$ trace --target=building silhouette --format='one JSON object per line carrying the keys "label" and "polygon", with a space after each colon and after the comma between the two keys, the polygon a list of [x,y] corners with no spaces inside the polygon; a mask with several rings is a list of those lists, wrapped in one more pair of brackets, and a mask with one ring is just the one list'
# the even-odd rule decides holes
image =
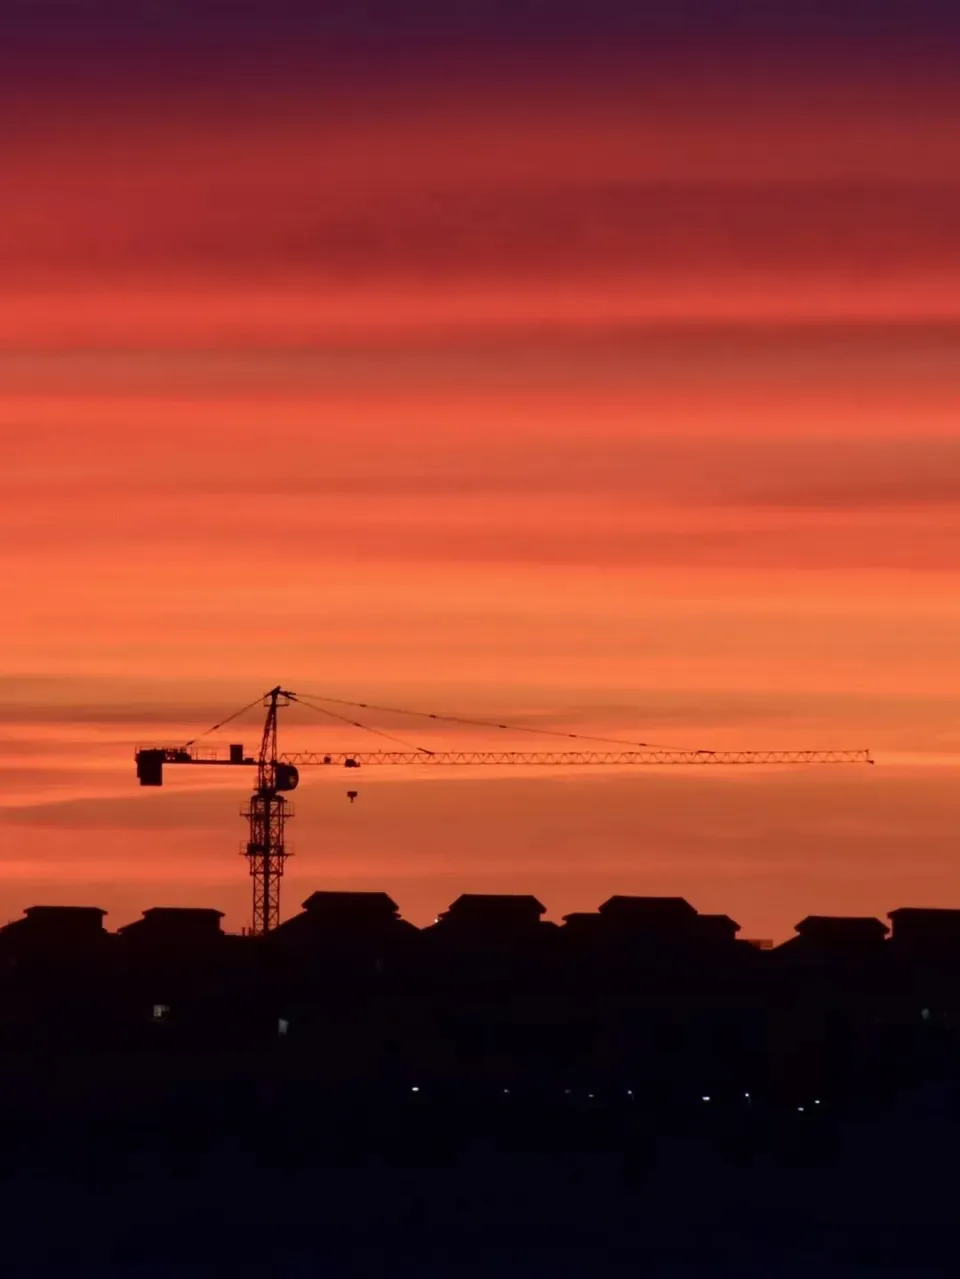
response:
{"label": "building silhouette", "polygon": [[701,914],[683,897],[612,896],[592,911],[572,912],[558,924],[545,920],[546,906],[528,894],[462,894],[429,927],[415,928],[386,893],[318,891],[266,938],[225,933],[219,910],[157,906],[111,932],[101,908],[34,905],[0,929],[0,1033],[7,1049],[48,1045],[155,1052],[267,1052],[334,1082],[365,1080],[411,1087],[525,1088],[566,1095],[567,1090],[653,1090],[664,1099],[741,1093],[787,1100],[810,1093],[841,1096],[885,1088],[951,1060],[960,1002],[955,979],[960,963],[960,911],[896,908],[888,918],[808,916],[797,923],[794,937],[773,948],[738,939],[741,925],[725,914]]}

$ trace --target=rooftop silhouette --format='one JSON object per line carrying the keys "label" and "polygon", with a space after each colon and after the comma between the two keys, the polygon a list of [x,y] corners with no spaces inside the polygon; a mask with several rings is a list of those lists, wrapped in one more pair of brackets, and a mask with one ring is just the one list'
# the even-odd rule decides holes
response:
{"label": "rooftop silhouette", "polygon": [[960,969],[960,911],[895,908],[888,918],[809,916],[798,921],[793,938],[768,949],[737,938],[741,925],[725,914],[701,914],[685,898],[613,895],[592,911],[572,912],[559,923],[545,921],[546,906],[531,894],[461,894],[426,928],[408,923],[387,893],[322,891],[307,896],[301,910],[264,937],[226,933],[218,909],[151,907],[138,919],[110,931],[101,908],[37,904],[0,929],[0,1016],[9,1045],[62,1041],[77,1045],[214,1051],[240,1045],[304,1056],[315,1070],[340,1079],[360,1070],[369,1078],[478,1081],[499,1077],[550,1089],[564,1080],[654,1080],[667,1091],[719,1093],[725,1087],[782,1096],[816,1085],[820,1091],[848,1088],[853,1077],[877,1087],[950,1045],[960,1012],[955,979]]}
{"label": "rooftop silhouette", "polygon": [[[36,904],[0,929],[0,1076],[16,1100],[5,1123],[5,1148],[19,1170],[56,1166],[66,1141],[83,1154],[83,1179],[94,1159],[114,1203],[131,1177],[157,1204],[190,1166],[198,1203],[222,1205],[241,1187],[272,1184],[258,1168],[274,1168],[280,1196],[299,1183],[311,1220],[335,1232],[344,1203],[344,1167],[354,1204],[384,1202],[383,1168],[399,1168],[444,1218],[444,1189],[480,1206],[496,1191],[558,1229],[570,1219],[610,1220],[609,1189],[597,1171],[618,1160],[638,1183],[617,1211],[648,1231],[679,1202],[662,1178],[679,1177],[679,1199],[711,1202],[731,1184],[764,1219],[798,1191],[796,1181],[777,1182],[798,1159],[817,1162],[804,1194],[833,1168],[841,1135],[857,1122],[882,1140],[884,1157],[908,1167],[927,1198],[933,1193],[924,1153],[949,1122],[942,1091],[960,1069],[960,911],[897,908],[880,918],[809,916],[798,921],[794,937],[769,950],[739,939],[739,923],[724,914],[702,914],[685,898],[616,895],[559,923],[545,921],[545,903],[530,894],[462,894],[427,928],[414,927],[387,893],[322,891],[266,937],[226,933],[219,910],[158,905],[112,930],[102,909]],[[843,1185],[864,1184],[863,1204],[880,1204],[867,1137],[855,1139]],[[933,1097],[934,1121],[918,1129],[916,1097]]]}

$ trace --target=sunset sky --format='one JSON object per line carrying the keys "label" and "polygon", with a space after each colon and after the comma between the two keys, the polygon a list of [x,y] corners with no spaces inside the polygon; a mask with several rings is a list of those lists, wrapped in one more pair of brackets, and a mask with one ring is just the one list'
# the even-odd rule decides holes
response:
{"label": "sunset sky", "polygon": [[[463,891],[535,891],[555,918],[618,893],[682,894],[701,910],[731,913],[749,937],[784,937],[806,913],[882,914],[899,905],[960,905],[960,177],[960,17],[949,3],[519,3],[113,3],[25,1],[4,6],[0,59],[0,561],[7,600],[0,640],[0,919],[40,901],[102,905],[115,928],[152,904],[218,905],[232,929],[249,922],[249,881],[238,853],[249,774],[170,769],[162,792],[137,788],[134,745],[183,741],[278,682],[305,692],[687,747],[872,747],[876,768],[609,773],[305,776],[297,798],[283,914],[318,887],[386,889],[421,924]],[[377,739],[292,709],[282,728],[287,748],[375,748]],[[371,725],[425,744],[530,746],[528,739],[369,715]],[[255,743],[257,714],[217,740]]]}

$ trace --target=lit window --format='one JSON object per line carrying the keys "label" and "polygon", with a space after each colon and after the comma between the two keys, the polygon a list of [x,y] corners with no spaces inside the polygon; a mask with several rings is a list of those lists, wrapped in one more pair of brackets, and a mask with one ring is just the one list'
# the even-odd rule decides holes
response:
{"label": "lit window", "polygon": [[170,1006],[166,1004],[158,1003],[153,1005],[152,1014],[154,1021],[162,1021],[167,1019],[170,1011]]}
{"label": "lit window", "polygon": [[282,1017],[278,1019],[277,1031],[279,1036],[284,1036],[288,1033],[289,1027],[289,1020]]}
{"label": "lit window", "polygon": [[922,1019],[926,1021],[930,1019],[930,1010],[928,1007],[924,1007],[921,1011],[920,1015]]}

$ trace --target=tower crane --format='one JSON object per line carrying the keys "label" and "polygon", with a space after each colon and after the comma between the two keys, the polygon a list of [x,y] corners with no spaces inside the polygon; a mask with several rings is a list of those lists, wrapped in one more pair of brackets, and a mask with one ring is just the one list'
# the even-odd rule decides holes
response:
{"label": "tower crane", "polygon": [[[198,737],[179,747],[142,747],[135,753],[137,776],[142,787],[162,786],[164,765],[247,766],[257,768],[257,784],[243,813],[249,825],[245,852],[252,880],[252,934],[264,935],[279,925],[280,885],[286,859],[285,824],[294,813],[287,794],[297,788],[301,766],[356,768],[381,765],[436,766],[702,766],[873,764],[869,750],[862,749],[792,750],[682,750],[547,729],[516,726],[448,715],[409,711],[317,695],[304,696],[278,686],[200,734],[203,738],[259,705],[267,710],[257,756],[245,753],[242,744],[231,744],[225,757],[197,746]],[[506,750],[433,750],[410,744],[332,709],[329,704],[402,714],[481,727],[536,733],[604,744],[604,749]],[[278,710],[295,702],[324,715],[397,742],[404,748],[353,752],[298,751],[281,753],[278,748]],[[346,792],[352,804],[358,792]]]}

